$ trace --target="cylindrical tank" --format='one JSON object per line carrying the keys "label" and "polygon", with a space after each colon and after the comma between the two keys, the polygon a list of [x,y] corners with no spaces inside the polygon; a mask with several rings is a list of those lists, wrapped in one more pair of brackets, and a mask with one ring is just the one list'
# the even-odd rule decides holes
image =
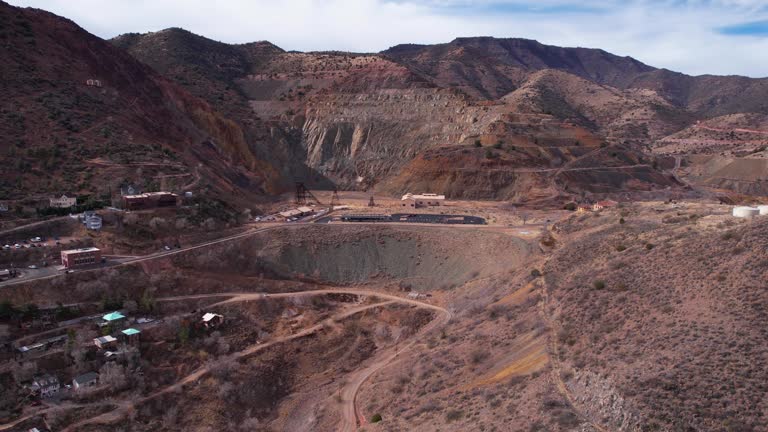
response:
{"label": "cylindrical tank", "polygon": [[757,206],[760,215],[768,215],[768,205],[760,205],[758,206]]}
{"label": "cylindrical tank", "polygon": [[751,218],[760,214],[760,210],[756,207],[738,206],[733,208],[733,216],[740,218]]}

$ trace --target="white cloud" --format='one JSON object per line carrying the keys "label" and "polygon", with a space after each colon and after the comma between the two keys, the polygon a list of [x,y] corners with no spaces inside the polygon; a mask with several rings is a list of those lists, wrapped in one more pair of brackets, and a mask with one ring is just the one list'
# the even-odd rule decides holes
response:
{"label": "white cloud", "polygon": [[753,76],[768,76],[768,38],[725,36],[714,29],[727,25],[768,18],[765,0],[590,0],[584,1],[550,0],[286,0],[279,2],[263,0],[230,0],[226,1],[180,0],[10,0],[14,5],[38,7],[68,17],[93,33],[105,38],[128,32],[154,31],[173,26],[182,27],[210,38],[233,43],[268,40],[286,49],[303,50],[344,50],[374,52],[401,43],[441,43],[462,36],[524,37],[555,45],[596,47],[620,55],[629,55],[651,65],[692,74],[739,74]]}

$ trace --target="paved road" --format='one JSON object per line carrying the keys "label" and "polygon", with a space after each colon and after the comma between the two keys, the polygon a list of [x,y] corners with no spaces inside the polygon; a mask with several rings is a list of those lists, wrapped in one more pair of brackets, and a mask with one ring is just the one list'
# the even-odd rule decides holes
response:
{"label": "paved road", "polygon": [[[112,267],[133,264],[166,257],[222,243],[244,238],[255,234],[285,226],[284,224],[279,224],[258,228],[252,228],[244,232],[191,246],[175,249],[168,251],[162,251],[139,257],[128,257],[116,259],[104,265],[93,268],[75,270],[78,272],[82,272],[98,270],[108,267]],[[55,267],[48,267],[43,269],[38,269],[37,273],[30,273],[26,276],[8,280],[0,283],[0,287],[14,285],[35,280],[44,280],[62,276],[62,272],[55,270]]]}

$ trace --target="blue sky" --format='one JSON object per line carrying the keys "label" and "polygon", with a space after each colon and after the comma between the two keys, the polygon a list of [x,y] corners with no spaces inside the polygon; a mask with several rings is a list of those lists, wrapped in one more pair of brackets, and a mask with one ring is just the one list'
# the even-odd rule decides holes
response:
{"label": "blue sky", "polygon": [[42,8],[70,18],[92,33],[107,38],[126,32],[148,32],[174,26],[181,27],[210,38],[232,43],[268,40],[288,50],[345,50],[374,53],[400,43],[438,43],[468,36],[523,37],[554,45],[601,48],[618,55],[632,56],[648,64],[690,74],[736,74],[757,77],[768,77],[768,0],[385,0],[128,0],[10,0],[11,4]]}

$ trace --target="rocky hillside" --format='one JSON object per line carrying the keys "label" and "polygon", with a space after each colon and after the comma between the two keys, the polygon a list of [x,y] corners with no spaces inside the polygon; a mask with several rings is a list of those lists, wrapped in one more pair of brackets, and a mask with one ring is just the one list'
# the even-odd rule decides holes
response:
{"label": "rocky hillside", "polygon": [[[258,196],[286,191],[296,178],[319,188],[375,189],[393,195],[418,187],[460,197],[511,198],[523,201],[581,193],[675,189],[681,185],[661,172],[653,158],[644,154],[649,146],[716,114],[758,115],[763,111],[764,81],[737,77],[690,77],[655,69],[630,58],[615,56],[600,50],[552,47],[520,39],[464,38],[433,46],[402,45],[377,54],[287,52],[266,41],[230,46],[175,28],[148,34],[126,34],[105,43],[68,21],[41,11],[3,6],[6,57],[3,92],[6,100],[1,128],[10,139],[5,154],[30,175],[2,179],[6,197],[16,197],[11,191],[42,193],[54,190],[97,193],[126,180],[146,184],[173,179],[174,188],[214,189],[233,197],[244,191]],[[608,161],[619,153],[631,163],[617,164]],[[99,79],[103,87],[85,86],[87,79]],[[585,149],[606,149],[597,159]],[[437,175],[432,161],[440,161]]]}
{"label": "rocky hillside", "polygon": [[[264,153],[288,166],[297,159],[317,172],[313,175],[295,175],[310,181],[327,178],[343,188],[375,188],[387,194],[397,194],[415,187],[443,191],[454,197],[470,197],[532,199],[526,186],[508,174],[477,177],[475,173],[458,175],[441,181],[423,161],[442,148],[460,149],[480,143],[479,161],[506,143],[527,148],[505,163],[511,169],[519,161],[524,167],[543,169],[534,182],[537,186],[536,198],[565,193],[559,183],[577,182],[565,188],[590,191],[590,183],[582,184],[574,176],[557,178],[550,169],[582,156],[585,152],[562,149],[616,144],[628,136],[662,136],[681,127],[683,114],[650,91],[626,91],[605,87],[564,72],[526,78],[523,73],[513,87],[505,87],[500,100],[485,100],[481,94],[435,79],[419,68],[387,52],[377,56],[335,52],[309,53],[284,52],[265,42],[242,45],[227,45],[201,38],[178,28],[155,33],[122,36],[112,41],[233,117],[247,130],[255,118],[269,124],[272,138],[285,138]],[[655,124],[656,117],[661,117],[671,111],[674,126]],[[596,88],[608,96],[585,108]],[[442,169],[463,168],[458,160],[443,160]],[[670,182],[657,183],[652,180],[642,188],[667,188]],[[632,189],[635,184],[617,179],[613,182]],[[634,127],[625,125],[628,118],[638,119]],[[518,84],[522,86],[517,93],[510,93]],[[649,119],[649,125],[642,124],[639,119]],[[476,166],[481,171],[487,162]]]}
{"label": "rocky hillside", "polygon": [[555,314],[559,317],[558,339],[560,358],[567,387],[578,396],[576,404],[587,417],[611,431],[664,430],[762,430],[766,428],[764,391],[766,372],[759,366],[766,360],[766,288],[768,225],[764,219],[736,222],[725,213],[711,214],[713,210],[660,205],[655,207],[631,206],[598,215],[576,216],[558,224],[558,247],[543,271]]}
{"label": "rocky hillside", "polygon": [[[124,51],[88,33],[70,21],[41,10],[16,8],[0,2],[1,56],[0,72],[4,78],[0,86],[3,103],[0,115],[0,132],[4,137],[0,153],[4,165],[13,168],[0,171],[0,199],[19,199],[64,192],[107,196],[124,182],[137,183],[151,189],[172,178],[176,190],[208,191],[234,203],[241,198],[262,196],[279,190],[282,180],[277,170],[253,151],[241,126],[221,114],[217,109],[138,61]],[[88,85],[88,80],[98,80],[98,85]]]}

